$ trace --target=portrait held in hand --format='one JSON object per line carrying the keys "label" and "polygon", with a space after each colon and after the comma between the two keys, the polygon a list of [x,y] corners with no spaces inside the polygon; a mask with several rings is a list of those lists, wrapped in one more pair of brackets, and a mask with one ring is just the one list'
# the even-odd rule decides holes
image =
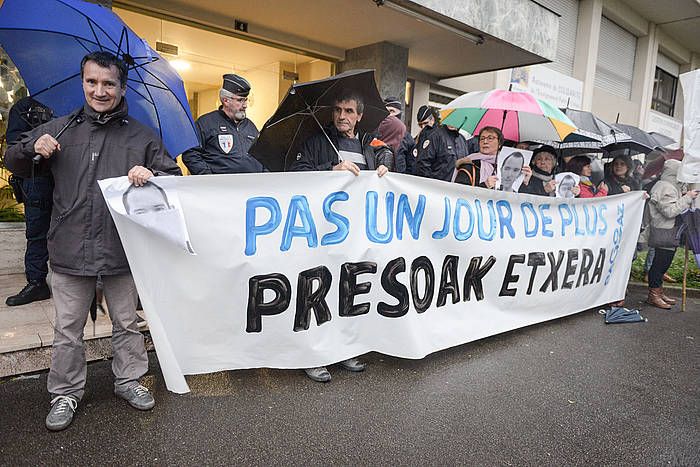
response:
{"label": "portrait held in hand", "polygon": [[575,198],[576,195],[574,187],[578,186],[580,180],[579,176],[571,172],[564,172],[556,175],[555,178],[557,185],[556,191],[557,197],[564,198]]}
{"label": "portrait held in hand", "polygon": [[523,172],[523,167],[529,166],[532,155],[531,151],[524,150],[508,147],[503,147],[499,153],[497,163],[497,171],[499,178],[499,183],[498,187],[499,191],[517,192],[521,185],[524,177]]}

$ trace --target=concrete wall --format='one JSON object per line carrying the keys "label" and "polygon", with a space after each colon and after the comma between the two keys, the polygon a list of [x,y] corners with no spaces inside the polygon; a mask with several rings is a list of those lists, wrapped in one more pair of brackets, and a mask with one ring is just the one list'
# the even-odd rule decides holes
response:
{"label": "concrete wall", "polygon": [[[530,0],[412,0],[417,4],[430,9],[442,15],[482,31],[541,56],[553,60],[556,56],[556,49],[558,33],[558,19],[557,15],[536,3]],[[533,28],[533,24],[539,27]]]}
{"label": "concrete wall", "polygon": [[610,123],[615,123],[619,112],[619,122],[628,124],[637,125],[639,118],[639,103],[625,99],[596,87],[593,92],[592,107],[594,113],[604,120]]}

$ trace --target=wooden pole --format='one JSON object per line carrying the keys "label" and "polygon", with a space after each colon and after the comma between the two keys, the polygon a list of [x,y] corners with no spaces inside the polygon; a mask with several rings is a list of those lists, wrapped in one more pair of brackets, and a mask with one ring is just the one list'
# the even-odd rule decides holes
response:
{"label": "wooden pole", "polygon": [[681,311],[684,312],[686,308],[686,301],[687,281],[688,259],[689,254],[688,253],[688,248],[687,243],[684,248],[684,264],[683,275],[682,290],[682,294]]}

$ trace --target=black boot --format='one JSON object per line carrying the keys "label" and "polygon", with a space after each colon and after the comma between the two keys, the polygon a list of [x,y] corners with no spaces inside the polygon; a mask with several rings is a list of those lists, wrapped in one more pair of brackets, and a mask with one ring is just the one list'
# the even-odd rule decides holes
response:
{"label": "black boot", "polygon": [[6,299],[6,304],[9,306],[16,306],[28,304],[33,302],[47,299],[51,296],[49,288],[45,281],[35,281],[27,284],[18,294],[11,296]]}

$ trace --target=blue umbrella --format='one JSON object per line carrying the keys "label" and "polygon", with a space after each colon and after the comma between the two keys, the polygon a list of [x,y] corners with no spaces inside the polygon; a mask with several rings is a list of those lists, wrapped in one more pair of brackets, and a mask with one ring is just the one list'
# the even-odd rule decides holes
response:
{"label": "blue umbrella", "polygon": [[174,157],[184,151],[199,144],[183,83],[178,73],[143,40],[124,24],[120,18],[107,8],[78,0],[6,0],[0,9],[0,44],[17,66],[31,95],[53,109],[56,115],[65,115],[84,104],[80,73],[80,62],[85,54],[95,51],[109,51],[128,63],[129,73],[126,96],[130,115],[150,127],[162,138],[169,153]]}

